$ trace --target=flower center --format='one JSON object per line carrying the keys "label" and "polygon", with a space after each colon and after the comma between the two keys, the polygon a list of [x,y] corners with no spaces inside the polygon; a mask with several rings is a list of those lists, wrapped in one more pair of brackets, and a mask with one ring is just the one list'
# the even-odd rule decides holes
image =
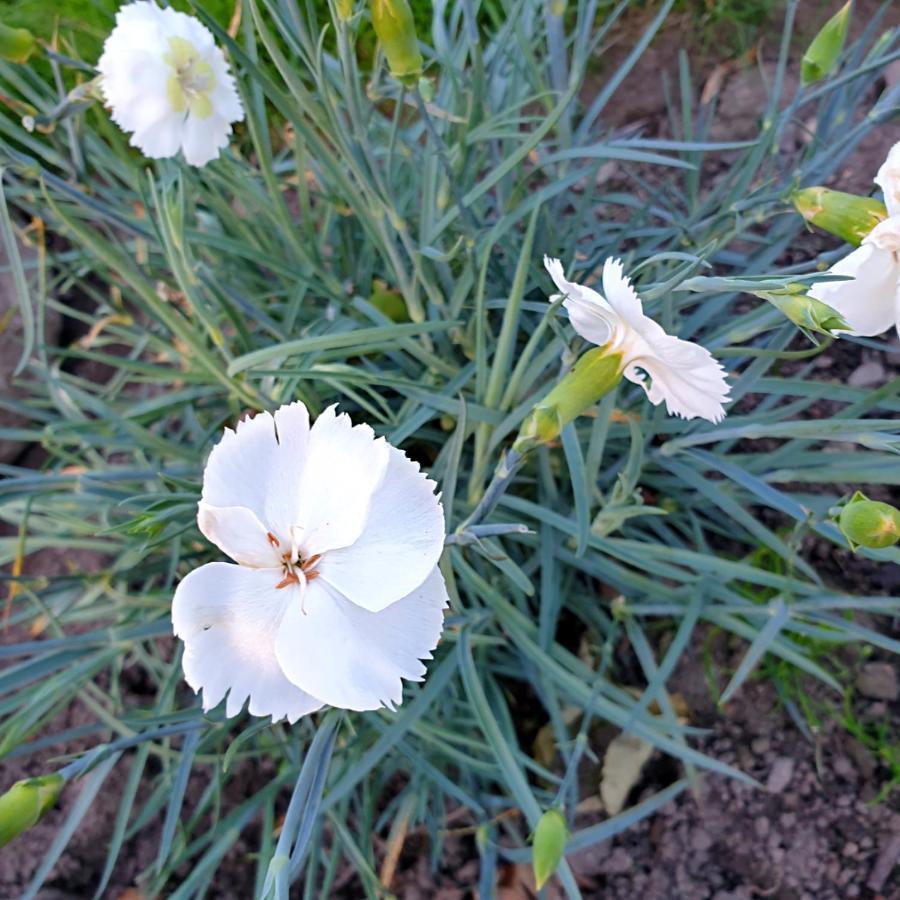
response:
{"label": "flower center", "polygon": [[281,541],[271,532],[267,532],[267,538],[270,544],[277,550],[281,550],[282,569],[283,577],[280,582],[276,585],[276,589],[282,589],[293,584],[299,585],[302,591],[301,600],[301,608],[303,612],[303,598],[307,584],[319,576],[316,566],[321,558],[321,554],[304,556],[292,539],[289,549],[284,549],[287,545]]}
{"label": "flower center", "polygon": [[215,84],[215,78],[211,66],[201,58],[199,53],[191,42],[183,38],[175,36],[168,39],[169,50],[162,59],[171,67],[172,72],[167,82],[167,97],[174,112],[188,112],[202,119],[208,118],[213,113],[213,105],[209,96]]}

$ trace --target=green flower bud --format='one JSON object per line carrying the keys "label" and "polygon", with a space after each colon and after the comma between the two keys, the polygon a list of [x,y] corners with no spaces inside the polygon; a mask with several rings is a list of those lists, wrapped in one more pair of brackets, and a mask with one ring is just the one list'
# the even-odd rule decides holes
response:
{"label": "green flower bud", "polygon": [[65,778],[59,773],[47,775],[22,780],[16,783],[0,797],[0,847],[4,846],[15,837],[35,825],[56,802],[65,782]]}
{"label": "green flower bud", "polygon": [[533,840],[533,866],[536,888],[540,890],[560,864],[568,836],[568,830],[565,818],[561,810],[551,809],[542,814],[535,828]]}
{"label": "green flower bud", "polygon": [[353,13],[353,0],[335,0],[335,6],[338,17],[340,20],[345,22],[351,20]]}
{"label": "green flower bud", "polygon": [[847,538],[853,550],[860,546],[875,549],[890,547],[900,541],[900,510],[886,503],[870,500],[858,490],[840,511],[838,522],[841,531]]}
{"label": "green flower bud", "polygon": [[801,66],[801,77],[803,84],[809,84],[819,80],[831,72],[837,62],[843,48],[848,31],[851,2],[849,1],[825,24],[812,41],[802,59]]}
{"label": "green flower bud", "polygon": [[423,59],[419,51],[413,15],[407,0],[371,0],[372,23],[387,60],[391,74],[400,81],[411,86],[415,84],[422,71]]}
{"label": "green flower bud", "polygon": [[796,191],[791,198],[796,208],[808,222],[856,246],[860,245],[862,241],[876,225],[887,217],[887,210],[883,203],[875,199],[853,195],[819,186],[815,186]]}
{"label": "green flower bud", "polygon": [[399,291],[389,288],[385,282],[379,279],[374,279],[369,301],[373,306],[394,322],[407,322],[411,319],[405,302]]}
{"label": "green flower bud", "polygon": [[769,302],[791,321],[803,330],[833,336],[836,331],[849,331],[850,327],[839,312],[823,302],[804,293],[805,289],[802,285],[797,285],[795,290],[790,288],[783,291],[761,291],[753,293]]}
{"label": "green flower bud", "polygon": [[618,383],[624,368],[621,353],[610,353],[605,346],[591,349],[582,355],[571,370],[559,382],[533,409],[524,421],[512,449],[521,455],[541,444],[545,444],[557,438],[564,427],[595,404]]}
{"label": "green flower bud", "polygon": [[13,28],[0,23],[0,57],[6,60],[17,63],[25,63],[35,49],[36,43],[34,36],[31,32],[23,28]]}

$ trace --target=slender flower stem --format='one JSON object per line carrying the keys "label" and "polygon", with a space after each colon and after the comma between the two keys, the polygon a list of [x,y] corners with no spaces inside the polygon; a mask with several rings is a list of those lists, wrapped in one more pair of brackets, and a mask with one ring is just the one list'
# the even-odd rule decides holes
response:
{"label": "slender flower stem", "polygon": [[470,515],[458,528],[456,534],[458,535],[472,530],[472,526],[477,525],[493,511],[509,484],[524,464],[526,456],[511,448],[502,458],[496,469],[492,479],[476,507]]}
{"label": "slender flower stem", "polygon": [[448,536],[445,541],[445,545],[466,545],[477,542],[483,538],[513,534],[525,534],[532,533],[528,527],[521,523],[499,523],[490,525],[472,525],[464,531],[459,531]]}
{"label": "slender flower stem", "polygon": [[59,774],[68,780],[82,774],[104,757],[158,738],[195,731],[206,727],[208,722],[201,720],[173,724],[144,732],[94,747],[87,753],[60,770]]}

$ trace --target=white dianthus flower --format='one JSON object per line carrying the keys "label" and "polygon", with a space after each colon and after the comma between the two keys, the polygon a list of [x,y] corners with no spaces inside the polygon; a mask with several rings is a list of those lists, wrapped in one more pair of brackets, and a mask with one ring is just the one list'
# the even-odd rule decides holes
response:
{"label": "white dianthus flower", "polygon": [[809,295],[836,309],[849,325],[851,334],[874,337],[895,326],[900,335],[900,141],[893,147],[874,179],[883,192],[888,217],[873,228],[859,247],[833,265],[828,271],[832,274],[847,276],[850,280],[815,283]]}
{"label": "white dianthus flower", "polygon": [[195,18],[169,8],[160,8],[151,0],[140,0],[121,8],[117,14],[115,27],[106,40],[98,66],[101,77],[100,88],[118,126],[131,134],[130,143],[151,158],[172,157],[181,150],[188,164],[201,166],[218,156],[221,149],[227,145],[232,123],[244,118],[241,102],[223,53],[216,45],[210,31]]}
{"label": "white dianthus flower", "polygon": [[653,404],[665,402],[668,413],[688,419],[700,417],[716,423],[726,416],[723,405],[729,398],[729,389],[722,367],[706,349],[695,343],[667,334],[660,325],[644,314],[641,300],[624,274],[621,261],[607,258],[602,273],[603,295],[588,287],[566,280],[561,261],[544,256],[545,267],[565,299],[563,304],[577,333],[590,342],[621,355],[624,377],[641,386]]}
{"label": "white dianthus flower", "polygon": [[178,584],[171,611],[175,634],[184,641],[183,669],[189,686],[202,693],[204,710],[216,706],[227,693],[226,715],[237,715],[249,697],[249,713],[293,722],[325,704],[357,711],[396,706],[402,701],[402,679],[421,680],[441,632],[448,593],[437,565],[445,541],[444,513],[434,485],[405,454],[331,406],[310,426],[307,408],[298,402],[243,420],[214,447],[204,472],[197,522],[203,534],[238,564],[213,561],[191,572]]}

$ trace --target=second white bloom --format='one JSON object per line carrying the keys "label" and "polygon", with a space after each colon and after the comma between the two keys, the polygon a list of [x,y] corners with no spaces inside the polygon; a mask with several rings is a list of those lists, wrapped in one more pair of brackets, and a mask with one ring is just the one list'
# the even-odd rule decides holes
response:
{"label": "second white bloom", "polygon": [[181,150],[188,164],[201,166],[214,159],[228,142],[232,123],[243,119],[242,105],[223,53],[216,45],[210,31],[197,19],[169,8],[161,8],[151,0],[139,0],[121,8],[117,14],[115,28],[106,40],[98,66],[101,90],[112,111],[112,119],[125,131],[131,133],[131,143],[151,158],[173,157]]}
{"label": "second white bloom", "polygon": [[850,280],[816,283],[810,291],[810,295],[836,309],[850,326],[852,335],[875,336],[895,326],[900,334],[900,143],[896,143],[873,180],[882,188],[888,217],[873,229],[858,248],[831,267],[830,274],[847,276]]}
{"label": "second white bloom", "polygon": [[729,399],[729,389],[723,368],[704,347],[668,334],[660,325],[644,314],[641,300],[624,274],[621,261],[607,258],[602,273],[603,295],[583,285],[567,281],[560,260],[544,257],[544,263],[556,286],[565,298],[563,304],[577,333],[590,342],[621,355],[624,376],[644,389],[653,404],[665,402],[668,413],[688,419],[699,417],[718,423],[725,415],[723,404]]}
{"label": "second white bloom", "polygon": [[237,563],[211,562],[188,574],[177,587],[172,612],[175,633],[185,642],[183,665],[187,682],[203,695],[204,710],[216,706],[227,693],[226,715],[236,715],[248,699],[250,714],[293,720],[326,704],[359,711],[397,705],[402,701],[402,679],[420,680],[442,630],[447,594],[437,563],[444,544],[444,516],[434,485],[408,457],[364,425],[353,426],[347,416],[329,408],[311,426],[305,405],[296,403],[243,420],[214,447],[205,471],[197,521],[202,533]]}

